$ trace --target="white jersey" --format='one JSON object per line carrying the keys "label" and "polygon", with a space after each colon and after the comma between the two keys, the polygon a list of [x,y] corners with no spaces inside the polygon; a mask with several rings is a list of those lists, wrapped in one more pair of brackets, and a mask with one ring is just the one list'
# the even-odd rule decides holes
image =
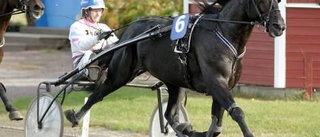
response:
{"label": "white jersey", "polygon": [[114,34],[110,36],[107,40],[100,40],[99,42],[98,37],[99,31],[105,32],[106,31],[111,31],[111,30],[106,24],[100,23],[93,23],[89,21],[86,19],[80,19],[80,20],[73,23],[70,28],[69,36],[70,44],[71,44],[72,58],[74,64],[86,53],[91,52],[91,53],[96,50],[104,50],[109,48],[109,46],[118,41],[118,39]]}

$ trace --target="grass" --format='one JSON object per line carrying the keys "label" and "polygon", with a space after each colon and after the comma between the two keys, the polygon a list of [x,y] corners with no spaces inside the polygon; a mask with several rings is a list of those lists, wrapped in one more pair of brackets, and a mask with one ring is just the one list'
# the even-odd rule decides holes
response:
{"label": "grass", "polygon": [[[252,98],[248,99],[236,97],[235,99],[245,112],[246,116],[246,120],[249,127],[256,136],[263,137],[316,137],[320,136],[319,124],[320,122],[320,101],[286,100],[261,100]],[[156,104],[156,94],[148,90],[124,87],[118,91],[108,96],[102,101],[96,104],[91,110],[91,116],[90,123],[91,127],[104,127],[113,130],[119,130],[146,133],[148,132],[149,122],[152,112]],[[190,121],[198,131],[202,131],[207,130],[211,121],[210,117],[211,99],[209,97],[193,93],[188,94],[189,96],[187,104],[187,109]],[[68,95],[63,106],[63,110],[72,109],[79,110],[83,103],[84,98],[90,94],[83,92],[74,92]],[[223,124],[223,131],[222,136],[233,137],[241,136],[241,131],[237,124],[225,113]],[[14,101],[13,104],[24,114],[26,114],[28,105],[31,101],[31,98],[24,98]],[[0,121],[8,121],[7,114],[2,108],[0,111]],[[67,122],[65,121],[66,126],[72,126]],[[3,107],[2,103],[0,107]]]}

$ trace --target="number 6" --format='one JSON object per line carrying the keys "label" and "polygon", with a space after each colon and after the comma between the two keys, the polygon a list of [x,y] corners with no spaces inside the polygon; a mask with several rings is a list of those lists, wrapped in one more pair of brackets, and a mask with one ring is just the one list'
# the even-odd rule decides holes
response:
{"label": "number 6", "polygon": [[184,19],[186,18],[186,15],[183,15],[179,16],[179,18],[177,20],[175,27],[175,31],[178,33],[179,33],[184,29],[185,25],[186,24]]}

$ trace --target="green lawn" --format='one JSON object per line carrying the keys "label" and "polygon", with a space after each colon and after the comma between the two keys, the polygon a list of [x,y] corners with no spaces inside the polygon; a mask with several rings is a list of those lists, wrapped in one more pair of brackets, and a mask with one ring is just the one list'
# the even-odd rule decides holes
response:
{"label": "green lawn", "polygon": [[[320,137],[320,101],[281,100],[271,100],[247,99],[236,97],[237,104],[242,107],[246,115],[246,120],[249,127],[256,136],[263,137]],[[152,112],[156,104],[156,93],[149,90],[125,87],[107,97],[102,101],[95,105],[91,110],[91,118],[90,122],[92,127],[96,126],[103,127],[114,130],[122,130],[148,133],[149,121]],[[207,129],[211,121],[210,116],[211,98],[191,92],[188,98],[187,109],[190,121],[196,130],[203,131]],[[84,99],[88,94],[84,92],[73,92],[67,96],[66,100],[62,107],[64,110],[71,109],[79,110],[83,103]],[[241,132],[237,124],[225,113],[223,124],[223,131],[222,136],[233,137],[237,137],[241,136]],[[31,98],[25,98],[12,102],[25,116],[29,103],[31,102]],[[0,121],[8,121],[7,114],[2,108],[0,111]],[[67,127],[72,125],[65,121]],[[2,103],[0,107],[3,107]]]}

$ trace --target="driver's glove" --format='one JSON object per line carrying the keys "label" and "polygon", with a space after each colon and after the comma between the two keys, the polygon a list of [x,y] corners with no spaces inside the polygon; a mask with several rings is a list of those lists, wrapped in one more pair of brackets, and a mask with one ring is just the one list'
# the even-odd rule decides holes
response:
{"label": "driver's glove", "polygon": [[104,32],[100,32],[98,36],[98,40],[107,39],[112,35],[113,31],[106,31]]}

